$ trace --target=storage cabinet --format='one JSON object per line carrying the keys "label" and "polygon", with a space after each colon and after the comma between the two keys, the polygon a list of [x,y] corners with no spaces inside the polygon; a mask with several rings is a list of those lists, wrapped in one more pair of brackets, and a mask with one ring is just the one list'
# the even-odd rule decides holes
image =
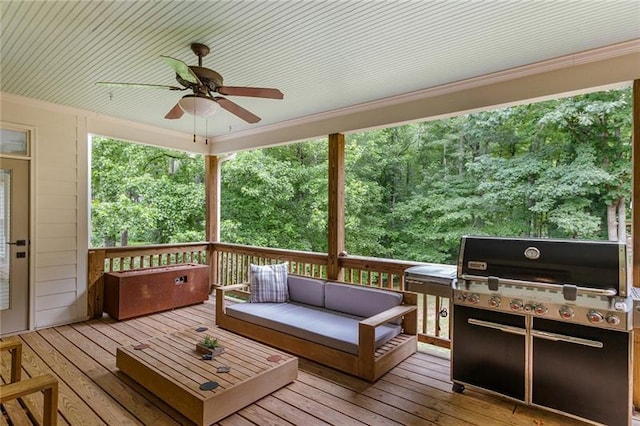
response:
{"label": "storage cabinet", "polygon": [[104,304],[104,309],[111,317],[120,320],[203,302],[209,298],[208,265],[185,264],[172,266],[147,268],[136,270],[105,273]]}

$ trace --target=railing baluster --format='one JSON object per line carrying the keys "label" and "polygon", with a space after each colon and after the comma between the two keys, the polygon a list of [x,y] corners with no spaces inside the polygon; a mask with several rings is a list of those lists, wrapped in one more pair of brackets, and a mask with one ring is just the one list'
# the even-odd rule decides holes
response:
{"label": "railing baluster", "polygon": [[422,333],[424,334],[428,334],[428,297],[425,293],[422,296],[422,322],[423,320],[422,329]]}
{"label": "railing baluster", "polygon": [[441,333],[440,318],[440,314],[439,316],[440,310],[441,299],[438,295],[435,298],[435,304],[434,315],[435,319],[434,324],[435,328],[434,333],[436,337],[440,337]]}

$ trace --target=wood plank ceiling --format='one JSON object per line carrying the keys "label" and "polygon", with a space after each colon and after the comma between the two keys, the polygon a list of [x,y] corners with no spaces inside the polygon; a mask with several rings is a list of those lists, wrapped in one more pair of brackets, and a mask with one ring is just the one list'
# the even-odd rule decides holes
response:
{"label": "wood plank ceiling", "polygon": [[285,93],[284,101],[234,97],[234,101],[262,117],[262,122],[252,126],[224,111],[198,126],[199,134],[221,135],[326,112],[565,55],[640,38],[640,4],[637,0],[601,1],[416,1],[294,0],[272,1],[72,1],[40,2],[3,0],[0,4],[1,91],[188,133],[193,132],[194,120],[190,115],[173,121],[162,118],[184,93],[143,89],[95,87],[97,80],[176,85],[173,73],[159,56],[164,54],[195,65],[198,61],[189,48],[191,42],[203,42],[212,48],[203,65],[222,73],[227,85],[277,87]]}

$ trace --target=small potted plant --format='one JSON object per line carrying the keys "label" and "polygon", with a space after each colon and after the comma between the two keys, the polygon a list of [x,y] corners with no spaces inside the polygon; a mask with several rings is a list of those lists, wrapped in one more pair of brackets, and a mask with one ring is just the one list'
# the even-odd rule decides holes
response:
{"label": "small potted plant", "polygon": [[196,344],[196,352],[203,354],[209,354],[213,356],[219,355],[224,352],[224,348],[220,346],[218,340],[207,334],[202,341]]}

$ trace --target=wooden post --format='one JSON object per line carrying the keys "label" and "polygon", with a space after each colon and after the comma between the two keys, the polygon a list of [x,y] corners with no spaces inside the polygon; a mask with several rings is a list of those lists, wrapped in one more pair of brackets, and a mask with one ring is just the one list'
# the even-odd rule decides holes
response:
{"label": "wooden post", "polygon": [[87,313],[90,318],[101,318],[103,314],[104,290],[105,251],[103,250],[97,249],[88,251],[88,280],[87,284],[88,288],[88,308]]}
{"label": "wooden post", "polygon": [[345,147],[344,134],[329,134],[328,171],[328,255],[327,278],[331,280],[343,281],[344,275],[344,271],[340,264],[339,257],[345,250],[344,209],[344,151]]}
{"label": "wooden post", "polygon": [[205,156],[205,163],[206,216],[205,240],[208,242],[207,259],[209,267],[209,283],[215,285],[221,285],[218,282],[218,271],[217,252],[214,244],[220,241],[220,185],[221,181],[220,177],[221,167],[221,163],[217,156]]}
{"label": "wooden post", "polygon": [[[640,285],[640,80],[634,80],[633,84],[632,99],[633,104],[632,111],[632,173],[633,177],[632,202],[632,249],[631,253],[632,259],[632,282],[628,283],[628,287]],[[636,407],[640,407],[640,329],[633,329],[633,349],[632,353],[633,369],[633,403]]]}

